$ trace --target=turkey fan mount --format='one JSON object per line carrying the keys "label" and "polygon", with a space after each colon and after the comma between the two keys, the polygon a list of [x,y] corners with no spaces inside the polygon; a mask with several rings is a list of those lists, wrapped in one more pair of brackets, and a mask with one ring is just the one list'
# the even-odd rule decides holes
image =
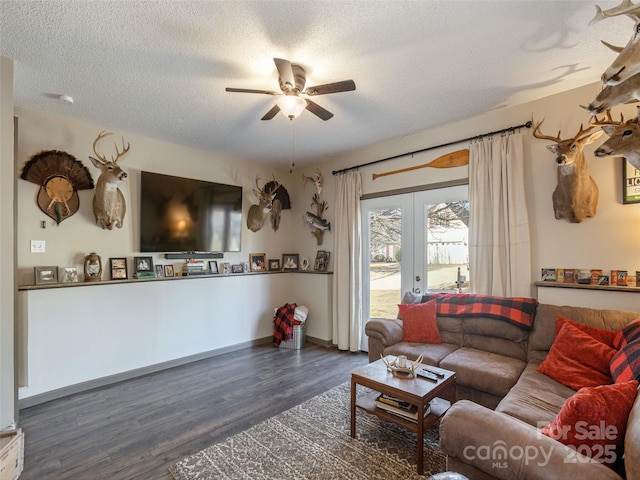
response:
{"label": "turkey fan mount", "polygon": [[34,155],[24,165],[21,178],[41,186],[37,195],[37,204],[43,212],[59,224],[77,212],[79,207],[78,190],[93,189],[94,185],[93,179],[88,169],[72,155],[66,152],[55,150],[46,150]]}

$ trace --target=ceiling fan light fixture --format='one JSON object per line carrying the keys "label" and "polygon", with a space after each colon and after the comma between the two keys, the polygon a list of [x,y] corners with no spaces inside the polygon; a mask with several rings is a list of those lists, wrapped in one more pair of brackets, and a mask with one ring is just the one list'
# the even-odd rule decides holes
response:
{"label": "ceiling fan light fixture", "polygon": [[277,104],[281,112],[288,118],[292,120],[300,115],[305,109],[307,105],[306,100],[298,96],[294,95],[286,95],[277,100]]}

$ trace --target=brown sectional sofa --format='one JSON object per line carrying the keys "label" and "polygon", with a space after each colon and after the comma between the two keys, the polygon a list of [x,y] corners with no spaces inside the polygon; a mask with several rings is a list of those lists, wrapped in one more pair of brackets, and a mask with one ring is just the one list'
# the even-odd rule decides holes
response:
{"label": "brown sectional sofa", "polygon": [[[580,323],[607,330],[619,330],[640,317],[640,313],[618,310],[601,310],[539,303],[531,332],[503,321],[489,318],[458,318],[438,316],[437,322],[443,344],[404,343],[402,321],[398,319],[372,319],[366,324],[365,331],[369,338],[369,360],[374,361],[382,355],[405,355],[412,360],[423,354],[425,363],[456,371],[457,401],[442,419],[440,426],[440,445],[447,458],[447,467],[472,479],[620,479],[624,477],[598,462],[575,454],[570,448],[552,439],[539,434],[539,428],[553,421],[563,404],[576,391],[535,370],[549,352],[554,339],[556,321],[558,314]],[[629,417],[625,439],[624,475],[630,480],[640,480],[640,400],[638,395]],[[402,303],[420,303],[422,296],[407,292]]]}

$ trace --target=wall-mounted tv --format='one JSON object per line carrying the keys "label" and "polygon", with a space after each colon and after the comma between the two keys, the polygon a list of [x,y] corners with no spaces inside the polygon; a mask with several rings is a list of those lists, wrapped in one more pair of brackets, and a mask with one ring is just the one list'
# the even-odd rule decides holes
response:
{"label": "wall-mounted tv", "polygon": [[242,187],[142,171],[140,187],[140,252],[237,252],[241,251],[242,215]]}

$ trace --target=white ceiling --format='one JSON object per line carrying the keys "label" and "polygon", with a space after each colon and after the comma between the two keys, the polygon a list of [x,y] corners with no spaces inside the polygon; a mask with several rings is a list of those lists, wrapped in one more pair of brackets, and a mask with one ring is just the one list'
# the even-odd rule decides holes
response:
{"label": "white ceiling", "polygon": [[[285,167],[290,162],[293,145],[296,164],[321,161],[386,140],[405,136],[495,109],[509,107],[597,81],[616,55],[598,42],[602,39],[623,46],[631,36],[633,23],[626,17],[612,18],[588,27],[597,3],[608,9],[620,3],[616,0],[572,1],[511,0],[493,1],[331,1],[179,1],[175,0],[67,1],[0,0],[0,54],[15,60],[15,105],[183,145]],[[292,122],[280,114],[268,122],[260,120],[279,97],[225,92],[225,87],[278,90],[278,76],[272,57],[286,58],[307,68],[308,86],[353,78],[357,91],[314,97],[314,101],[336,115],[326,123],[307,111]],[[67,106],[56,99],[61,93],[72,96],[76,103]]]}

